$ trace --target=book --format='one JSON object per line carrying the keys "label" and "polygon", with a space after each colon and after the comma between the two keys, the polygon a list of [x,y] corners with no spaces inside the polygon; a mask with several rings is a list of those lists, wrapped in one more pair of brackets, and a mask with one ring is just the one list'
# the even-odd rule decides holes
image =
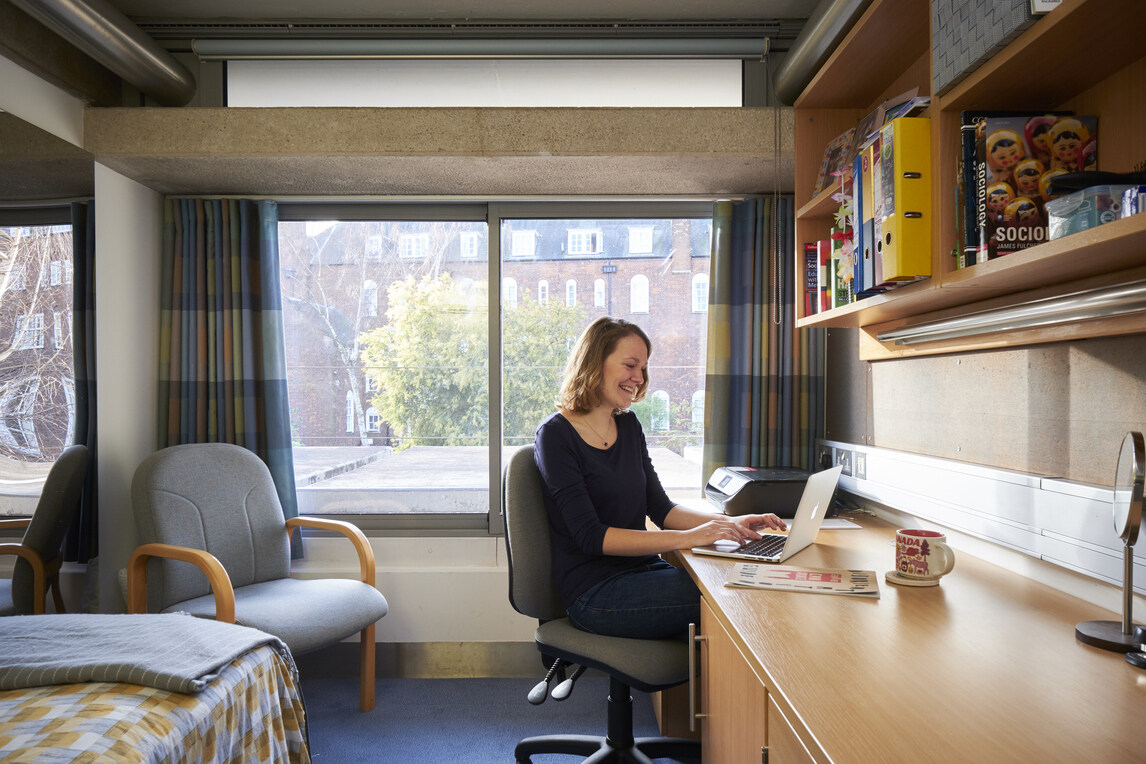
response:
{"label": "book", "polygon": [[882,269],[879,279],[883,281],[908,281],[931,275],[931,224],[930,119],[904,116],[887,123],[880,131],[880,171],[874,178],[882,199],[875,205],[881,220],[881,238],[876,243],[878,262]]}
{"label": "book", "polygon": [[783,591],[860,596],[877,600],[881,596],[875,571],[840,569],[825,569],[753,563],[735,563],[726,575],[725,586],[739,588],[767,589]]}
{"label": "book", "polygon": [[805,270],[804,279],[805,289],[805,298],[804,315],[809,316],[819,312],[819,276],[819,264],[818,245],[813,242],[804,243]]}
{"label": "book", "polygon": [[[985,120],[989,118],[1006,117],[1025,117],[1027,121],[1023,128],[1024,136],[1029,142],[1039,139],[1056,117],[1073,115],[1068,111],[1036,111],[969,110],[961,112],[961,151],[957,158],[958,163],[957,174],[959,214],[962,233],[962,260],[959,267],[965,267],[979,263],[980,233],[986,222],[986,207],[987,169],[984,157],[980,158],[978,149],[984,138]],[[985,250],[982,260],[986,260]]]}
{"label": "book", "polygon": [[977,148],[977,160],[982,162],[977,172],[987,186],[978,202],[978,262],[995,258],[1035,246],[1048,240],[1046,202],[1055,197],[1047,187],[1055,176],[1097,166],[1097,116],[1045,115],[1035,116],[997,116],[984,118]]}
{"label": "book", "polygon": [[833,177],[844,165],[844,160],[852,144],[855,131],[854,127],[845,131],[838,136],[826,147],[812,195],[818,194],[834,182]]}
{"label": "book", "polygon": [[829,238],[817,241],[818,265],[818,282],[819,304],[818,312],[823,312],[829,310],[833,307],[831,303],[831,285],[833,281],[831,266],[831,243]]}

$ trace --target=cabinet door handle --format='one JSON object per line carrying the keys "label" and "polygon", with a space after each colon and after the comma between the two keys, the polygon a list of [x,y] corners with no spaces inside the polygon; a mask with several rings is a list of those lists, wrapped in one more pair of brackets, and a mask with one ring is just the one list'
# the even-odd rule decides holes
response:
{"label": "cabinet door handle", "polygon": [[705,718],[706,714],[696,712],[696,695],[697,689],[695,680],[696,674],[696,651],[695,646],[706,641],[706,637],[697,633],[697,625],[691,622],[688,627],[689,649],[689,675],[688,679],[689,699],[689,732],[695,732],[695,723],[697,719]]}

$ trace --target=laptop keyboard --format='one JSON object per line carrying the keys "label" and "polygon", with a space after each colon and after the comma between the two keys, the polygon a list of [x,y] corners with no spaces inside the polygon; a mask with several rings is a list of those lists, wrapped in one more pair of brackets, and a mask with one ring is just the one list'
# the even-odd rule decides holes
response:
{"label": "laptop keyboard", "polygon": [[744,554],[767,557],[771,557],[778,556],[782,550],[788,536],[776,534],[765,534],[759,539],[747,542],[737,549],[737,553]]}

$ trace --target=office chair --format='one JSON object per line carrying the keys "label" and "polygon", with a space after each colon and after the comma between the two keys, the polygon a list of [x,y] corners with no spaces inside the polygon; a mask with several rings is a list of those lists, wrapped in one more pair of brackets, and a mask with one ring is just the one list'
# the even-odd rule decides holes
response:
{"label": "office chair", "polygon": [[534,461],[533,446],[525,446],[510,456],[503,477],[503,504],[506,522],[506,543],[510,577],[509,599],[516,611],[541,621],[534,635],[538,650],[549,658],[603,671],[610,676],[607,727],[605,736],[553,735],[523,738],[515,748],[516,762],[527,764],[533,754],[558,753],[591,756],[593,762],[639,762],[650,764],[654,758],[671,758],[683,761],[700,761],[700,742],[678,738],[656,737],[633,739],[631,686],[647,692],[664,690],[689,681],[689,644],[672,640],[648,640],[600,636],[576,629],[567,618],[551,574],[549,523],[543,500],[540,474]]}
{"label": "office chair", "polygon": [[45,612],[47,594],[50,589],[57,613],[65,612],[59,584],[63,540],[79,506],[88,464],[88,450],[83,444],[66,447],[48,472],[34,513],[31,517],[0,521],[0,528],[26,528],[21,542],[0,544],[0,554],[17,556],[12,578],[0,580],[0,616],[13,615],[41,614]]}
{"label": "office chair", "polygon": [[[388,602],[375,587],[374,553],[359,528],[341,521],[308,517],[285,519],[269,469],[257,455],[242,447],[220,443],[177,445],[153,453],[140,464],[133,478],[132,501],[140,545],[131,555],[127,575],[129,613],[180,611],[252,627],[279,637],[295,655],[342,641],[356,632],[360,634],[360,709],[371,711],[375,702],[375,623],[388,613]],[[290,578],[290,533],[298,526],[341,532],[354,544],[360,567],[360,580],[336,579],[307,580]]]}

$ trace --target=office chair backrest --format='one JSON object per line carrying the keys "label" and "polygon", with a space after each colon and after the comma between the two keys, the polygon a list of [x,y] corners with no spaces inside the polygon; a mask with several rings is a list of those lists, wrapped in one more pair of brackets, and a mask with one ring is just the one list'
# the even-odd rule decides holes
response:
{"label": "office chair backrest", "polygon": [[[288,576],[290,568],[289,546],[281,504],[268,468],[257,455],[240,446],[218,443],[171,446],[148,456],[137,469],[132,483],[132,500],[139,543],[164,543],[206,550],[217,558],[227,572],[234,588]],[[155,613],[171,604],[211,593],[205,577],[190,564],[154,559],[148,563],[148,610]]]}
{"label": "office chair backrest", "polygon": [[563,619],[566,614],[552,577],[549,522],[543,499],[541,477],[534,460],[534,446],[528,445],[513,453],[506,464],[503,482],[503,503],[506,525],[506,544],[510,575],[510,601],[515,610],[525,615],[543,620]]}
{"label": "office chair backrest", "polygon": [[[45,480],[40,498],[21,543],[37,552],[45,563],[50,563],[60,556],[65,536],[78,510],[88,464],[88,449],[81,444],[65,448],[50,470]],[[29,614],[34,612],[32,567],[27,561],[17,558],[12,577],[12,600],[17,612]]]}

